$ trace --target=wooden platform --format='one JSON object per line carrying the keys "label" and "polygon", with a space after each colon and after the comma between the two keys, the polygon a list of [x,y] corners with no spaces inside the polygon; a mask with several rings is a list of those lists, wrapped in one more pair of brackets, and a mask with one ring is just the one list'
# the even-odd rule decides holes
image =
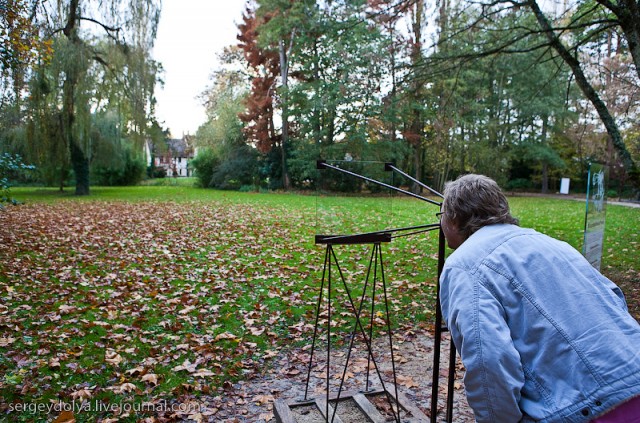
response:
{"label": "wooden platform", "polygon": [[[275,418],[278,423],[314,423],[318,422],[349,423],[371,422],[376,423],[397,422],[391,407],[396,404],[395,400],[395,387],[386,383],[388,391],[381,390],[366,392],[343,392],[339,399],[331,396],[327,405],[327,395],[303,401],[292,401],[286,402],[281,400],[275,401]],[[403,423],[424,423],[429,422],[429,418],[416,406],[407,399],[405,395],[398,391],[398,403],[400,407],[399,421]]]}

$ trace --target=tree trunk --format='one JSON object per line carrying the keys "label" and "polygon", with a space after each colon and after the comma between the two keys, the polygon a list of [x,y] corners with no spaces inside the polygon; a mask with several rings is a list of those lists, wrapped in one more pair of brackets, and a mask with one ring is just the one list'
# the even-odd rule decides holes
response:
{"label": "tree trunk", "polygon": [[[89,161],[88,156],[79,145],[78,140],[74,133],[75,111],[75,94],[79,78],[77,69],[67,73],[63,86],[63,111],[65,127],[65,134],[67,138],[70,151],[71,162],[75,173],[76,183],[75,195],[90,195],[89,174]],[[79,0],[72,0],[70,3],[69,15],[68,20],[63,32],[70,41],[79,48],[81,43],[76,31],[76,25],[77,13],[79,6]]]}
{"label": "tree trunk", "polygon": [[[414,158],[413,156],[414,161],[413,165],[414,169],[414,178],[419,181],[423,180],[422,179],[422,170],[423,158],[422,137],[414,146]],[[421,187],[416,183],[412,181],[412,187],[411,191],[414,193],[420,193]]]}
{"label": "tree trunk", "polygon": [[[412,142],[414,153],[414,178],[418,180],[422,180],[423,156],[424,122],[424,114],[421,109],[424,98],[423,91],[423,85],[420,78],[414,77],[413,88],[411,95],[413,104],[413,110],[410,131],[413,138]],[[424,0],[417,0],[414,6],[415,10],[414,19],[412,23],[412,29],[414,38],[411,51],[411,65],[416,72],[422,64],[422,29]],[[411,191],[415,193],[419,192],[421,188],[418,184],[414,182],[411,187]]]}
{"label": "tree trunk", "polygon": [[549,166],[548,163],[544,162],[542,164],[542,185],[541,190],[542,194],[547,194],[549,190],[549,185],[548,170]]}
{"label": "tree trunk", "polygon": [[87,155],[82,149],[74,132],[75,112],[75,94],[77,83],[77,76],[70,72],[64,82],[63,90],[64,100],[63,113],[65,117],[65,126],[64,131],[69,147],[71,162],[75,174],[76,184],[76,195],[90,195],[89,180],[89,161]]}
{"label": "tree trunk", "polygon": [[[543,158],[542,167],[542,193],[547,195],[549,188],[549,164]],[[547,143],[548,121],[548,116],[544,116],[542,124],[542,131],[541,136],[542,142],[545,146]]]}
{"label": "tree trunk", "polygon": [[[288,116],[288,103],[287,98],[288,92],[288,69],[289,65],[288,60],[288,56],[284,46],[284,41],[280,38],[279,47],[280,65],[282,84],[282,99],[281,103],[282,113],[282,128],[281,151],[282,181],[284,191],[289,189],[290,181],[288,173],[286,153],[287,155],[288,135],[289,131]],[[291,42],[293,42],[293,33],[291,37]]]}
{"label": "tree trunk", "polygon": [[64,168],[61,168],[59,178],[60,176],[59,183],[59,190],[61,193],[64,192],[65,174]]}
{"label": "tree trunk", "polygon": [[[314,101],[313,112],[313,120],[312,124],[313,132],[316,144],[321,145],[322,143],[321,113],[320,108],[318,105],[317,101]],[[316,38],[313,45],[313,80],[314,84],[317,84],[320,78],[320,70],[318,45],[318,41]],[[315,90],[316,90],[315,94],[318,95],[317,88],[316,86]]]}
{"label": "tree trunk", "polygon": [[70,146],[71,160],[75,175],[76,181],[76,186],[75,195],[90,195],[89,172],[89,161],[85,153],[77,143],[75,139],[71,139],[70,142]]}

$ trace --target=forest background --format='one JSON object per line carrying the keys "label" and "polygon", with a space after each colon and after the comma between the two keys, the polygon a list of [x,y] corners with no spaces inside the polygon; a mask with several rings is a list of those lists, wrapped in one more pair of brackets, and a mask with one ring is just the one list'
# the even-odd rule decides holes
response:
{"label": "forest background", "polygon": [[[221,52],[222,66],[213,72],[210,85],[201,94],[209,116],[194,136],[198,153],[192,164],[203,186],[234,189],[313,189],[318,179],[316,159],[346,159],[388,161],[437,189],[461,173],[474,172],[489,175],[509,189],[558,190],[560,177],[570,177],[573,190],[584,190],[589,162],[598,162],[610,165],[611,195],[632,197],[638,193],[639,179],[636,162],[640,156],[640,124],[638,119],[640,90],[640,14],[636,0],[582,0],[571,2],[504,1],[344,0],[252,0],[238,26],[238,43]],[[149,143],[157,154],[162,151],[170,134],[155,117],[155,88],[164,71],[151,55],[162,6],[161,0],[59,1],[1,0],[0,153],[4,153],[2,178],[22,178],[21,182],[42,183],[61,187],[75,185],[76,194],[89,194],[91,185],[135,184],[145,177],[144,143]],[[14,171],[21,160],[37,168],[22,177]],[[357,184],[336,184],[335,189],[357,190]]]}

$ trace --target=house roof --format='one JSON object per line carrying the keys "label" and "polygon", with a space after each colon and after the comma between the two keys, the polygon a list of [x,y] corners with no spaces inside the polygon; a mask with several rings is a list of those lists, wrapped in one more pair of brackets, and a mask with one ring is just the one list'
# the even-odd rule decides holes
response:
{"label": "house roof", "polygon": [[194,157],[194,152],[190,137],[186,136],[180,139],[171,139],[167,140],[167,147],[169,151],[171,156],[176,157]]}

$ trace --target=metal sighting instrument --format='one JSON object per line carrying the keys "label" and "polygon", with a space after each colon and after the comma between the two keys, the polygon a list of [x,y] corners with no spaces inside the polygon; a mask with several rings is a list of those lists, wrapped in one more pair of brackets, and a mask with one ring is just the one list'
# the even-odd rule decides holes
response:
{"label": "metal sighting instrument", "polygon": [[[315,244],[325,245],[325,250],[321,284],[316,306],[314,329],[306,380],[304,397],[293,402],[276,401],[275,408],[276,420],[285,423],[295,423],[295,407],[314,406],[322,416],[322,421],[331,422],[341,421],[337,414],[342,402],[348,400],[355,402],[368,421],[423,422],[429,421],[435,423],[438,412],[438,395],[441,354],[442,334],[449,330],[444,326],[440,308],[439,285],[436,281],[436,300],[430,416],[428,417],[399,391],[393,345],[387,283],[384,270],[382,244],[389,243],[394,239],[438,230],[437,281],[442,271],[445,254],[445,239],[439,222],[413,226],[346,234],[315,234]],[[331,393],[330,370],[332,355],[331,337],[332,319],[340,318],[332,307],[332,302],[338,301],[337,290],[343,293],[344,303],[355,321],[352,330],[337,392]],[[344,245],[370,245],[371,249],[362,291],[358,302],[348,284],[334,248]],[[320,172],[335,171],[350,179],[364,181],[378,187],[412,197],[436,207],[435,217],[439,214],[442,202],[432,199],[358,173],[345,168],[344,162],[331,162],[319,160],[316,167]],[[356,338],[363,340],[366,347],[367,359],[365,387],[357,392],[344,392],[344,386]],[[385,381],[377,358],[374,353],[372,345],[375,302],[379,296],[382,301],[378,314],[385,323],[384,331],[387,335],[391,366],[391,371],[386,373],[389,380]],[[321,330],[326,334],[326,380],[325,395],[310,399],[309,391],[311,375]],[[446,422],[452,422],[456,353],[454,342],[450,341],[446,402]],[[376,163],[384,166],[384,172],[397,173],[428,192],[434,197],[442,199],[442,194],[400,170],[392,163]],[[375,394],[389,405],[385,407],[386,417],[382,416],[378,410],[369,400]],[[382,385],[382,389],[373,389],[371,383],[372,372]],[[369,313],[368,321],[362,317]]]}

